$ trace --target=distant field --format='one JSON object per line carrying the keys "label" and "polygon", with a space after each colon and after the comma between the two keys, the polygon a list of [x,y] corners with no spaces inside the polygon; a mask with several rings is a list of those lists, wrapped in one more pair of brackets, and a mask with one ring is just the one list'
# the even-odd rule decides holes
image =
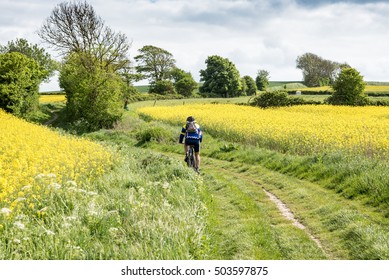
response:
{"label": "distant field", "polygon": [[[367,84],[365,90],[366,93],[389,93],[389,85],[371,85]],[[306,87],[296,88],[296,90],[305,91],[331,91],[331,87],[329,86],[324,86],[320,87]]]}
{"label": "distant field", "polygon": [[65,102],[66,100],[66,99],[65,95],[40,95],[39,100],[40,103],[50,103]]}

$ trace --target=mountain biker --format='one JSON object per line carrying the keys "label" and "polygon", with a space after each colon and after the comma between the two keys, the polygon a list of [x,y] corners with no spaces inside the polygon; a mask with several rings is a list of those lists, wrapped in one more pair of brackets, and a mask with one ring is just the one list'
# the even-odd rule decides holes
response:
{"label": "mountain biker", "polygon": [[[179,143],[182,144],[184,143],[185,157],[185,161],[189,160],[188,159],[188,156],[189,146],[193,146],[194,148],[196,161],[197,163],[197,170],[199,173],[200,163],[200,144],[202,141],[202,132],[199,125],[197,124],[195,119],[193,116],[189,116],[186,120],[186,124],[182,127],[181,132],[179,139]],[[184,139],[185,137],[185,143],[184,141],[183,143]]]}

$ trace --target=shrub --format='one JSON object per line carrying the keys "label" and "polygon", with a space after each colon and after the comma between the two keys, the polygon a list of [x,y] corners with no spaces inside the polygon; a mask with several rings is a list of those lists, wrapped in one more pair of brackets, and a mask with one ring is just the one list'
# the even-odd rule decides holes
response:
{"label": "shrub", "polygon": [[162,81],[157,81],[155,84],[151,85],[150,89],[150,93],[154,93],[163,95],[172,94],[176,94],[176,91],[172,81],[168,80],[160,80]]}
{"label": "shrub", "polygon": [[289,100],[287,92],[283,91],[275,91],[273,92],[265,92],[254,98],[252,105],[261,107],[262,108],[274,107],[287,106],[290,104],[290,100]]}
{"label": "shrub", "polygon": [[328,98],[326,100],[329,104],[336,105],[348,105],[359,106],[368,104],[368,99],[364,93],[365,85],[363,78],[357,70],[353,68],[343,68],[339,75],[332,86],[334,93]]}

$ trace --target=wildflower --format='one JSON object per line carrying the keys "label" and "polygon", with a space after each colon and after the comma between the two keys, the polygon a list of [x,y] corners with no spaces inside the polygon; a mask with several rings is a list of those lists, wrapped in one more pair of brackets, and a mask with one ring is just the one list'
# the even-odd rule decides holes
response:
{"label": "wildflower", "polygon": [[7,208],[2,208],[0,211],[1,215],[2,214],[8,215],[13,211]]}
{"label": "wildflower", "polygon": [[14,221],[14,226],[17,228],[22,230],[25,229],[25,225],[22,223],[18,221],[16,221],[15,223]]}
{"label": "wildflower", "polygon": [[29,185],[25,185],[27,186],[23,186],[22,189],[23,190],[27,190],[31,189],[31,186]]}
{"label": "wildflower", "polygon": [[170,184],[167,182],[165,182],[162,186],[162,188],[166,189],[170,188]]}
{"label": "wildflower", "polygon": [[52,235],[56,235],[55,234],[53,231],[49,230],[45,230],[45,232],[48,236]]}
{"label": "wildflower", "polygon": [[115,227],[111,227],[110,229],[109,227],[109,232],[111,235],[115,235],[119,230],[119,229]]}
{"label": "wildflower", "polygon": [[13,241],[13,243],[18,244],[22,243],[21,242],[21,240],[16,238],[14,238]]}
{"label": "wildflower", "polygon": [[77,183],[74,181],[70,180],[65,183],[67,186],[76,187],[77,187]]}
{"label": "wildflower", "polygon": [[61,187],[61,185],[57,183],[54,182],[54,183],[49,184],[48,186],[49,188],[60,189]]}
{"label": "wildflower", "polygon": [[90,191],[86,193],[89,194],[87,195],[94,196],[98,194],[99,193]]}
{"label": "wildflower", "polygon": [[34,177],[35,180],[39,180],[45,177],[45,174],[41,173],[39,174]]}
{"label": "wildflower", "polygon": [[51,178],[56,178],[56,175],[52,173],[50,173],[46,175],[48,176],[46,177]]}

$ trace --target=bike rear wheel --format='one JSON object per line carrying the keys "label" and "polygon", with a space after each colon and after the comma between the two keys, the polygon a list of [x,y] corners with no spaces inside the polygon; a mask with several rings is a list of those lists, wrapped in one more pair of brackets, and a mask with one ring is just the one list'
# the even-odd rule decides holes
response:
{"label": "bike rear wheel", "polygon": [[188,160],[187,163],[189,167],[193,168],[196,172],[198,171],[197,164],[195,156],[194,148],[193,146],[189,146],[188,156]]}

